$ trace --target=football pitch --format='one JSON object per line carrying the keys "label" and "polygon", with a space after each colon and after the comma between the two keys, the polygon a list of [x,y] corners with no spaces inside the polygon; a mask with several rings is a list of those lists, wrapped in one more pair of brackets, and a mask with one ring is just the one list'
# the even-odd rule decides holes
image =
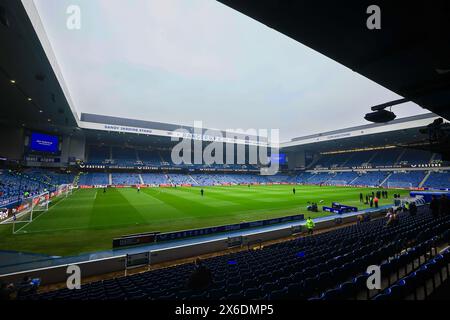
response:
{"label": "football pitch", "polygon": [[[377,190],[372,188],[364,188],[316,186],[296,186],[296,195],[292,191],[293,186],[285,185],[273,185],[269,186],[222,186],[204,187],[204,197],[200,193],[200,187],[154,188],[142,188],[140,192],[133,188],[108,188],[106,192],[101,189],[83,189],[75,190],[72,195],[54,200],[46,212],[37,214],[31,223],[20,223],[15,226],[16,233],[12,234],[12,225],[0,225],[1,244],[0,250],[11,250],[61,256],[111,249],[113,237],[130,234],[157,231],[162,232],[182,230],[260,220],[298,214],[304,214],[315,218],[329,214],[324,212],[312,213],[305,210],[309,202],[318,202],[320,211],[323,204],[330,206],[333,201],[363,209],[369,207],[359,202],[359,193],[367,194]],[[391,204],[394,191],[390,190],[388,199],[380,199],[380,205]],[[395,190],[403,196],[409,194],[408,190]]]}

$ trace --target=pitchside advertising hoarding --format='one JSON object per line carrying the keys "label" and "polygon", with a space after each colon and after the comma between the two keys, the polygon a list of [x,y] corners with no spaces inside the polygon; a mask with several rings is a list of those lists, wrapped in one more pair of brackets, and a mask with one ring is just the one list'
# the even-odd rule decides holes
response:
{"label": "pitchside advertising hoarding", "polygon": [[278,218],[235,224],[211,227],[196,229],[163,233],[153,232],[142,234],[122,236],[122,237],[113,239],[113,248],[133,246],[157,242],[175,240],[208,235],[225,232],[248,229],[251,228],[265,226],[287,222],[292,222],[304,220],[304,214],[298,214],[300,215],[295,215]]}

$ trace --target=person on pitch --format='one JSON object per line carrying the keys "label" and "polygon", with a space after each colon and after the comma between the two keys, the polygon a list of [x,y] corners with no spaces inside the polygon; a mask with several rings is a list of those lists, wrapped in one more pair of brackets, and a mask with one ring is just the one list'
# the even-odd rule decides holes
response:
{"label": "person on pitch", "polygon": [[312,219],[310,218],[312,217],[308,217],[305,225],[307,229],[308,233],[308,235],[312,235],[314,230],[315,225]]}

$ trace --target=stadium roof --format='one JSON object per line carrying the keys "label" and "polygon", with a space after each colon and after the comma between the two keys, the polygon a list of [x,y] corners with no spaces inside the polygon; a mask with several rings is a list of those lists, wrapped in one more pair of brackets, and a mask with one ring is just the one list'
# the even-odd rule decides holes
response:
{"label": "stadium roof", "polygon": [[433,113],[427,113],[429,114],[419,115],[397,119],[385,124],[371,124],[330,131],[318,134],[295,138],[288,142],[282,144],[283,150],[287,151],[306,150],[319,152],[326,151],[333,151],[357,149],[374,147],[395,146],[404,145],[412,143],[422,142],[428,138],[428,135],[419,131],[440,117]]}
{"label": "stadium roof", "polygon": [[[426,5],[420,2],[410,2],[401,6],[397,1],[385,0],[378,1],[358,0],[345,0],[345,5],[339,1],[317,1],[231,0],[217,0],[249,16],[346,66],[364,76],[431,111],[450,120],[450,44],[447,39],[450,29],[450,3],[445,0],[438,0]],[[368,7],[374,3],[380,8],[381,18],[381,30],[369,30],[366,26]]]}
{"label": "stadium roof", "polygon": [[[72,0],[23,0],[24,4],[67,99],[68,104],[74,114],[92,113],[191,126],[194,120],[202,120],[206,126],[220,129],[235,128],[278,128],[283,142],[297,135],[323,131],[331,126],[337,128],[365,122],[362,117],[366,110],[354,111],[361,105],[382,103],[387,99],[398,99],[397,95],[289,38],[217,2],[188,1],[130,1],[125,8],[122,1],[77,1],[82,13],[82,29],[75,31],[65,28],[67,16],[66,11]],[[424,112],[421,108],[411,104],[400,112],[399,117]]]}
{"label": "stadium roof", "polygon": [[[70,92],[55,54],[53,46],[48,37],[40,16],[32,0],[23,0],[24,9],[19,1],[8,1],[1,5],[6,7],[7,25],[0,25],[0,35],[2,43],[8,43],[0,52],[1,88],[5,94],[2,98],[7,108],[1,108],[1,118],[5,123],[13,125],[23,125],[36,129],[40,128],[47,131],[55,131],[73,134],[82,134],[74,128],[83,127],[83,122],[88,123],[82,113],[78,113],[72,100]],[[362,114],[366,112],[365,105],[358,104],[361,108],[361,112],[357,112],[353,104],[353,112],[328,107],[327,112],[335,118],[344,120],[334,122],[310,117],[309,110],[286,110],[277,106],[276,111],[278,117],[268,116],[273,119],[277,118],[281,123],[290,121],[300,128],[311,125],[313,129],[305,132],[320,132],[322,127],[329,128],[345,126],[345,121],[356,115],[357,119],[362,119]],[[152,124],[166,128],[179,126],[156,121],[146,121],[147,125]],[[345,92],[339,92],[339,97],[349,102],[353,101],[355,97]],[[385,102],[377,98],[370,97],[364,97],[366,103]],[[222,121],[223,115],[218,111],[214,109],[214,117]],[[288,146],[293,145],[294,141],[289,141],[282,145]],[[321,61],[328,67],[330,62],[326,59]],[[13,79],[17,80],[13,86],[9,81]],[[233,114],[233,118],[245,118],[238,115]],[[123,121],[136,121],[123,118],[119,118]],[[150,116],[143,119],[155,120]],[[299,115],[307,119],[303,122]],[[294,41],[295,46],[303,47]],[[325,115],[325,109],[319,112]],[[359,122],[350,120],[350,124]],[[32,101],[28,101],[28,97],[32,97]],[[173,114],[177,110],[169,110]],[[318,83],[317,88],[322,89]]]}
{"label": "stadium roof", "polygon": [[50,131],[54,130],[72,132],[77,125],[77,116],[67,102],[68,94],[63,89],[64,82],[59,82],[57,69],[51,65],[49,61],[56,62],[51,55],[46,55],[42,46],[49,46],[48,42],[41,42],[36,33],[31,22],[20,1],[8,1],[0,3],[0,42],[2,43],[0,53],[0,105],[0,124],[11,126],[25,126]]}

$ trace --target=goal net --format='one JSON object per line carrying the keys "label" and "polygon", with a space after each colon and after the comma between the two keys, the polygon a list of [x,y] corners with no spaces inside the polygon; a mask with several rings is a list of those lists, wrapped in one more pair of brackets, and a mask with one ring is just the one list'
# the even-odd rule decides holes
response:
{"label": "goal net", "polygon": [[344,186],[348,185],[348,182],[345,180],[330,180],[326,182],[328,184],[334,186]]}
{"label": "goal net", "polygon": [[31,196],[22,200],[19,206],[15,208],[7,210],[8,214],[7,218],[1,221],[2,224],[13,224],[13,233],[16,233],[17,231],[25,226],[25,224],[31,223],[36,217],[48,210],[50,195],[48,191],[35,196]]}
{"label": "goal net", "polygon": [[65,184],[58,186],[55,196],[62,196],[67,197],[72,194],[74,188],[72,184]]}
{"label": "goal net", "polygon": [[387,187],[390,188],[403,188],[412,189],[413,187],[412,183],[400,181],[388,181],[387,183]]}

